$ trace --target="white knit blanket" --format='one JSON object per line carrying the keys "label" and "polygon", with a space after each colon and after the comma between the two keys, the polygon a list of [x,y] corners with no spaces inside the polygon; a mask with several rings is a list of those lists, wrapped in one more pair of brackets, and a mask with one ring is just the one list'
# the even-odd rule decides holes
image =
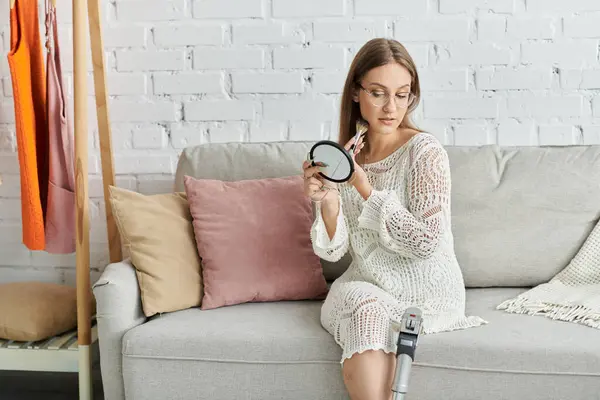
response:
{"label": "white knit blanket", "polygon": [[600,329],[600,220],[575,256],[566,267],[548,282],[535,287],[515,298],[505,301],[496,308],[507,312],[534,315],[541,315],[552,319],[576,323]]}

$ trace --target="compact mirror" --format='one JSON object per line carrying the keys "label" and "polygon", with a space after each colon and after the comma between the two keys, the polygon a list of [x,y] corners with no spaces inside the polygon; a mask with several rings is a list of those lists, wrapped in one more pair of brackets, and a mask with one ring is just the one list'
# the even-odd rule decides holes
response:
{"label": "compact mirror", "polygon": [[332,182],[341,183],[348,181],[354,172],[354,163],[348,151],[339,144],[335,142],[327,140],[321,140],[313,145],[310,151],[309,156],[312,161],[313,167],[319,163],[325,164],[321,168],[319,175]]}

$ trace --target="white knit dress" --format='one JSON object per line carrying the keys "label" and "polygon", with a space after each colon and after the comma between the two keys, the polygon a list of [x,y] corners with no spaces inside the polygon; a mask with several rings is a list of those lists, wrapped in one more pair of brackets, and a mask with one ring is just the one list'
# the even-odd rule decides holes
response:
{"label": "white knit dress", "polygon": [[391,320],[399,321],[406,308],[417,305],[423,312],[423,333],[427,334],[479,326],[488,322],[477,316],[465,316],[465,290],[463,276],[455,255],[451,227],[450,202],[451,184],[449,163],[447,153],[435,136],[420,132],[392,154],[381,161],[364,165],[364,170],[373,188],[371,195],[366,202],[353,187],[347,183],[339,185],[340,207],[335,235],[330,241],[322,216],[320,204],[316,205],[316,217],[311,230],[311,238],[315,253],[325,260],[337,261],[349,250],[353,262],[343,275],[334,281],[321,309],[321,323],[343,350],[341,362],[355,354],[370,350],[396,351],[397,334],[391,328]]}

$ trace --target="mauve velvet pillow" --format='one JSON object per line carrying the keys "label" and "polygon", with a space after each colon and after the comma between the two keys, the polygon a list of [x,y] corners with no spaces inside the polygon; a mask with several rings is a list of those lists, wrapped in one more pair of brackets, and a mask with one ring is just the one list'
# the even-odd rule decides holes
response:
{"label": "mauve velvet pillow", "polygon": [[201,306],[203,310],[244,303],[295,300],[323,299],[327,293],[327,285],[318,256],[314,254],[309,234],[312,223],[312,211],[310,201],[303,193],[303,185],[301,176],[236,181],[230,182],[184,176],[184,183],[193,221],[193,227],[199,254],[202,260],[202,269],[204,292]]}

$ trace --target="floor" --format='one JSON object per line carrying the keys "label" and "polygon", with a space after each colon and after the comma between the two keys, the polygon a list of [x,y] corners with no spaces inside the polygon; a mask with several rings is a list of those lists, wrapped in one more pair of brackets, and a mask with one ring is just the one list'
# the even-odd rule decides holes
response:
{"label": "floor", "polygon": [[[76,373],[29,372],[13,371],[0,371],[0,400],[78,400],[78,377]],[[93,400],[103,400],[100,372],[98,368],[94,368],[93,375],[93,381],[94,389]]]}

